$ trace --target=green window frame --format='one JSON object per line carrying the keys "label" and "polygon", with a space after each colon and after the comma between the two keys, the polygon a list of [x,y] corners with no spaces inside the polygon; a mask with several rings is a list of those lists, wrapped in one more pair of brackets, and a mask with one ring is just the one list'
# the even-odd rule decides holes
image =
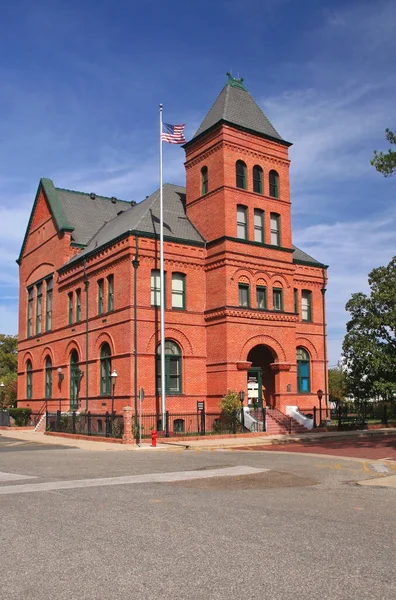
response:
{"label": "green window frame", "polygon": [[75,411],[78,407],[78,402],[80,383],[81,376],[82,374],[79,368],[79,356],[77,350],[73,349],[70,355],[70,409]]}
{"label": "green window frame", "polygon": [[277,172],[278,171],[272,170],[269,173],[269,195],[274,198],[279,198],[279,176]]}
{"label": "green window frame", "polygon": [[312,322],[312,292],[309,290],[302,290],[301,297],[301,317],[302,321],[308,322]]}
{"label": "green window frame", "polygon": [[[160,269],[151,269],[151,306],[160,307]],[[166,307],[166,273],[164,270],[164,307]]]}
{"label": "green window frame", "polygon": [[[177,395],[182,394],[182,355],[181,350],[178,344],[171,340],[165,340],[165,390],[167,395]],[[157,350],[157,391],[161,392],[161,348],[159,343]]]}
{"label": "green window frame", "polygon": [[256,289],[256,301],[257,309],[262,310],[266,310],[267,308],[267,290],[265,286],[257,286]]}
{"label": "green window frame", "polygon": [[99,279],[97,283],[98,289],[98,314],[100,315],[104,313],[104,279]]}
{"label": "green window frame", "polygon": [[208,191],[208,168],[209,167],[205,166],[201,168],[201,195],[205,195]]}
{"label": "green window frame", "polygon": [[45,323],[46,333],[52,329],[52,321],[53,299],[53,277],[49,277],[51,278],[46,279],[46,306],[45,315],[46,313]]}
{"label": "green window frame", "polygon": [[81,318],[81,290],[79,287],[76,291],[76,312],[75,319],[76,323],[80,322]]}
{"label": "green window frame", "polygon": [[100,354],[100,396],[109,396],[111,393],[111,351],[110,347],[108,343],[104,343],[101,347]]}
{"label": "green window frame", "polygon": [[238,288],[239,306],[242,307],[249,308],[250,306],[250,288],[249,284],[244,283],[240,283],[238,284]]}
{"label": "green window frame", "polygon": [[246,173],[246,165],[242,160],[238,160],[236,163],[236,186],[237,188],[246,190],[247,188]]}
{"label": "green window frame", "polygon": [[276,311],[283,311],[283,289],[281,288],[273,288],[273,310]]}
{"label": "green window frame", "polygon": [[298,306],[299,305],[298,300],[298,289],[296,288],[294,288],[294,311],[297,315],[299,313]]}
{"label": "green window frame", "polygon": [[27,289],[28,299],[27,323],[27,337],[31,337],[33,333],[33,314],[34,292],[34,288],[33,286]]}
{"label": "green window frame", "polygon": [[68,323],[70,326],[73,322],[73,292],[69,292],[68,295]]}
{"label": "green window frame", "polygon": [[246,206],[242,205],[237,205],[237,237],[241,239],[248,240],[248,210]]}
{"label": "green window frame", "polygon": [[174,272],[176,273],[172,273],[172,309],[177,310],[186,310],[186,275],[182,273],[178,273]]}
{"label": "green window frame", "polygon": [[301,347],[297,347],[296,355],[297,365],[297,389],[298,393],[310,393],[311,388],[310,373],[310,358],[309,354],[305,348]]}
{"label": "green window frame", "polygon": [[259,165],[255,165],[253,168],[253,191],[256,193],[263,194],[263,170]]}
{"label": "green window frame", "polygon": [[254,240],[255,242],[264,243],[264,211],[260,209],[254,209]]}
{"label": "green window frame", "polygon": [[110,312],[114,310],[114,275],[112,274],[107,277],[107,287],[108,291],[107,300],[107,304],[108,312]]}
{"label": "green window frame", "polygon": [[51,359],[48,355],[45,362],[45,398],[47,399],[51,399],[52,397],[52,361]]}
{"label": "green window frame", "polygon": [[270,229],[271,237],[270,244],[276,246],[280,246],[280,215],[276,213],[271,213],[270,216]]}
{"label": "green window frame", "polygon": [[43,286],[43,282],[40,282],[36,284],[36,335],[41,334],[42,332],[42,306]]}
{"label": "green window frame", "polygon": [[33,386],[33,379],[32,364],[30,360],[29,358],[26,363],[26,396],[27,400],[32,398]]}

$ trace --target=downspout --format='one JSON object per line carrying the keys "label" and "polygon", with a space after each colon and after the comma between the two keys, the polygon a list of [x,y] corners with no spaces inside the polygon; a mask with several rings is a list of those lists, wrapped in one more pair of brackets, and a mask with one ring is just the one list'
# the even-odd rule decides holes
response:
{"label": "downspout", "polygon": [[86,315],[85,342],[86,346],[85,371],[85,393],[86,399],[85,406],[85,410],[88,411],[88,396],[89,390],[88,369],[89,359],[88,336],[88,328],[89,306],[88,301],[89,297],[88,294],[89,282],[86,270],[86,258],[84,258],[84,283],[85,293]]}
{"label": "downspout", "polygon": [[133,258],[132,263],[134,270],[134,417],[135,433],[138,429],[138,404],[137,400],[138,396],[137,387],[137,270],[139,266],[138,238],[138,236],[136,233],[135,240],[136,246],[134,260]]}
{"label": "downspout", "polygon": [[322,294],[322,309],[323,331],[323,337],[324,359],[324,381],[325,393],[326,415],[326,421],[328,417],[328,388],[327,365],[327,352],[326,319],[326,305],[325,301],[326,285],[327,280],[326,275],[326,269],[322,267],[323,282],[323,286],[321,290]]}

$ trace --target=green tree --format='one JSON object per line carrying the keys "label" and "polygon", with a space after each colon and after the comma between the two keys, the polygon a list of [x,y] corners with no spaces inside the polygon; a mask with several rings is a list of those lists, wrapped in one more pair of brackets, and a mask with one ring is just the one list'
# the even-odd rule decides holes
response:
{"label": "green tree", "polygon": [[[378,171],[384,175],[384,177],[388,177],[392,175],[396,170],[396,151],[389,149],[387,153],[380,152],[374,151],[374,156],[370,163],[376,168],[377,172]],[[388,128],[385,130],[386,134],[386,138],[392,145],[396,144],[396,134]]]}
{"label": "green tree", "polygon": [[220,402],[219,406],[224,415],[228,417],[231,417],[235,415],[235,413],[241,409],[241,404],[240,400],[239,393],[233,390],[228,390],[227,394],[223,398]]}
{"label": "green tree", "polygon": [[358,293],[353,294],[346,307],[352,317],[347,324],[347,331],[343,344],[343,352],[347,374],[347,391],[360,401],[376,396],[380,396],[385,399],[392,401],[396,393],[396,258],[395,256],[387,266],[373,269],[368,278],[370,289],[369,295]]}
{"label": "green tree", "polygon": [[330,401],[335,403],[338,408],[339,404],[344,402],[347,394],[347,378],[346,371],[340,363],[337,366],[330,368],[328,372],[329,392]]}
{"label": "green tree", "polygon": [[8,335],[0,334],[0,378],[4,377],[7,373],[17,373],[17,344],[18,346],[17,336]]}

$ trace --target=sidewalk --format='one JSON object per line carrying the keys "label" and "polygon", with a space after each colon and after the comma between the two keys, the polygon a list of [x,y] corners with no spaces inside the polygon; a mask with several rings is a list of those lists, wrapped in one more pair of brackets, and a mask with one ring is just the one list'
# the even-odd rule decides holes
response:
{"label": "sidewalk", "polygon": [[70,447],[93,451],[170,451],[178,451],[190,449],[199,450],[208,450],[234,448],[252,446],[272,445],[290,443],[307,443],[329,439],[341,439],[371,437],[387,435],[396,435],[396,427],[372,430],[361,430],[333,432],[304,433],[296,435],[283,435],[244,437],[238,437],[219,439],[194,439],[181,441],[173,440],[168,442],[162,438],[157,441],[157,448],[152,448],[148,439],[140,448],[134,444],[110,443],[99,441],[67,438],[46,435],[40,432],[14,429],[0,431],[0,438],[13,438],[21,441]]}

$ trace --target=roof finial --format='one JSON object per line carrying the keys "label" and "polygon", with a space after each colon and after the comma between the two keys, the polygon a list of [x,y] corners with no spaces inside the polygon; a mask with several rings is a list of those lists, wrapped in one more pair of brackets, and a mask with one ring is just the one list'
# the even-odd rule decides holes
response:
{"label": "roof finial", "polygon": [[228,78],[227,84],[233,87],[236,87],[242,89],[246,91],[246,89],[243,84],[243,78],[234,78],[231,73],[232,72],[228,72],[225,74],[229,77]]}

